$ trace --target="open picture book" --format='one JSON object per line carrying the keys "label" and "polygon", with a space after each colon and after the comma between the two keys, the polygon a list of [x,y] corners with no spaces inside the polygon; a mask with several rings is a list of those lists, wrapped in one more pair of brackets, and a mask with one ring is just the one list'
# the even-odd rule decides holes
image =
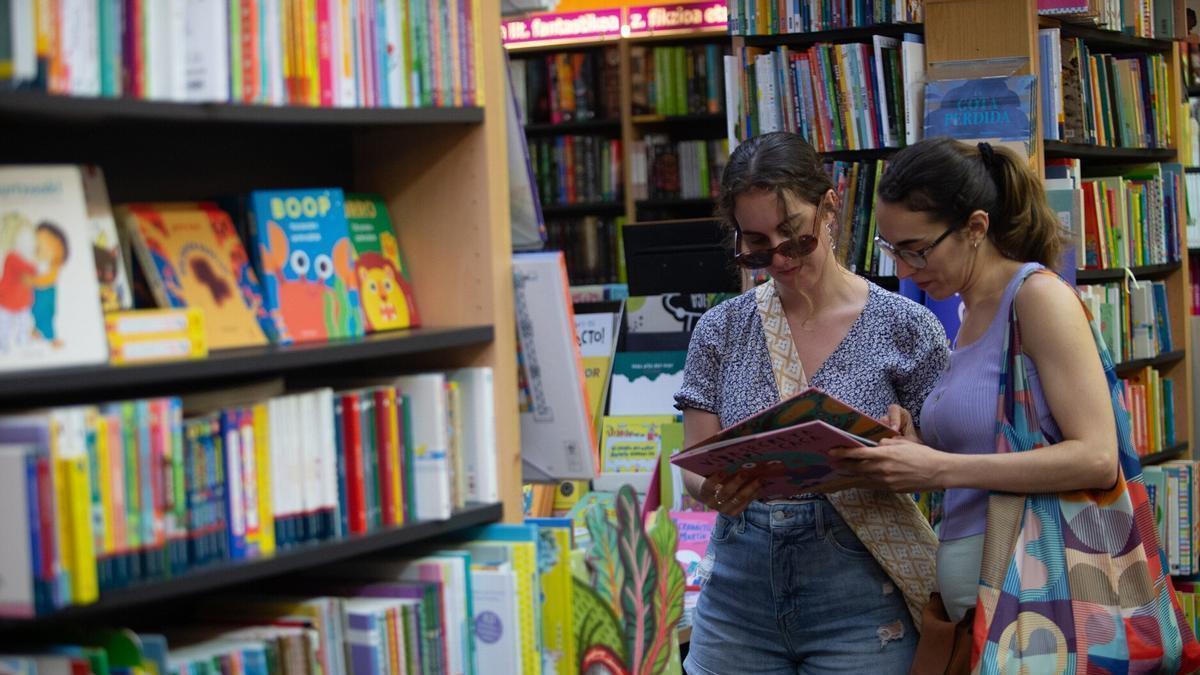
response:
{"label": "open picture book", "polygon": [[763,485],[756,497],[761,500],[784,499],[807,492],[830,492],[848,487],[854,478],[834,471],[829,453],[833,448],[876,445],[880,440],[897,435],[895,431],[868,415],[816,388],[810,388],[736,424],[671,458],[672,464],[706,477],[719,473],[732,474],[740,470],[750,471]]}

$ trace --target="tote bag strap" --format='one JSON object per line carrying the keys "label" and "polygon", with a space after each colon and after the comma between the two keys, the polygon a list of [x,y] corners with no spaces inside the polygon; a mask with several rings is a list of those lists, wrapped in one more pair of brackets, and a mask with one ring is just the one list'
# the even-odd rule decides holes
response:
{"label": "tote bag strap", "polygon": [[[935,580],[937,540],[929,524],[910,495],[882,491],[850,489],[826,495],[827,499],[863,543],[903,595],[916,629],[920,631],[922,612],[929,599]],[[773,280],[756,287],[755,298],[780,401],[792,397],[809,385]]]}

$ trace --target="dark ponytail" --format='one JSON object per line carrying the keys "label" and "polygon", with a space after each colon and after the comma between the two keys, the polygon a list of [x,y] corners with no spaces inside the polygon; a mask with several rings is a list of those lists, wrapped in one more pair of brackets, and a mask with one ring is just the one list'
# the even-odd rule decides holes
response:
{"label": "dark ponytail", "polygon": [[987,144],[969,145],[947,137],[927,139],[898,152],[884,173],[878,188],[878,199],[891,204],[900,204],[911,211],[928,213],[933,220],[955,227],[961,227],[975,210],[984,210],[989,216],[988,237],[1004,256],[1023,262],[1037,261],[1048,267],[1057,267],[1066,235],[1056,215],[1048,205],[1041,180],[1017,154],[1007,148]]}

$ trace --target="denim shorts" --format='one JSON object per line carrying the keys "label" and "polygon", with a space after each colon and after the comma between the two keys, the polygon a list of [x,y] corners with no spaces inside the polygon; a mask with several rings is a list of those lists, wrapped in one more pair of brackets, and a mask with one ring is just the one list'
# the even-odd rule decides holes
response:
{"label": "denim shorts", "polygon": [[752,503],[744,513],[735,517],[719,515],[701,569],[702,589],[695,611],[689,651],[684,666],[689,675],[767,675],[837,673],[907,674],[918,642],[903,595],[827,500],[817,499],[801,503]]}

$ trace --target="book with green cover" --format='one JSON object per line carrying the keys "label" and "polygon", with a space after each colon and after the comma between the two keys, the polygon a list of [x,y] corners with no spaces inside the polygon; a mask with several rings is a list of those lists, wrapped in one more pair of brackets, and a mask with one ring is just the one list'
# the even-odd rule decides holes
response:
{"label": "book with green cover", "polygon": [[368,332],[416,327],[421,325],[407,266],[385,203],[380,195],[352,193],[345,196],[344,208],[355,258],[355,265],[366,328]]}

